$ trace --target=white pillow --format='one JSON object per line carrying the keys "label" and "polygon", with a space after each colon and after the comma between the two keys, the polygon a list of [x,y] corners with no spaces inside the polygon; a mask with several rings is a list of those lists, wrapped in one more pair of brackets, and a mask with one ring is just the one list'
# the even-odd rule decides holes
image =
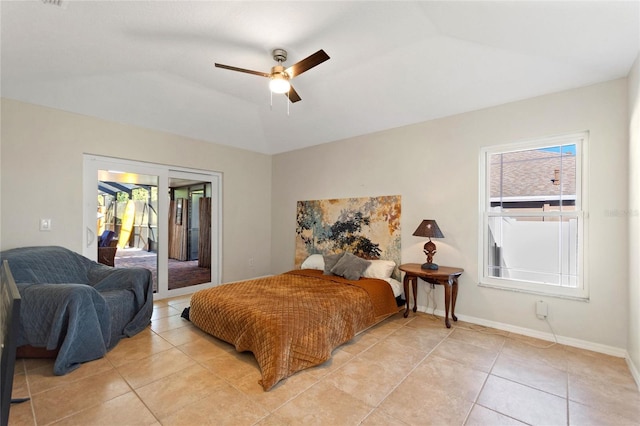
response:
{"label": "white pillow", "polygon": [[371,278],[384,279],[390,278],[393,273],[396,266],[395,262],[390,260],[370,260],[371,263],[368,267],[364,272],[362,276],[367,278]]}
{"label": "white pillow", "polygon": [[324,259],[322,254],[311,254],[302,264],[300,269],[307,269],[324,270]]}
{"label": "white pillow", "polygon": [[396,297],[403,295],[404,290],[403,289],[403,283],[402,283],[398,281],[393,278],[387,278],[383,280],[386,281],[390,284],[394,295]]}

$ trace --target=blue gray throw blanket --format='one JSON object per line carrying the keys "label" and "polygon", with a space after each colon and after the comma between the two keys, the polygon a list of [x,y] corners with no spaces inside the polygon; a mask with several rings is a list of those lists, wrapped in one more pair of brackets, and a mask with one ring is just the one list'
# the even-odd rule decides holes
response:
{"label": "blue gray throw blanket", "polygon": [[0,253],[0,259],[8,261],[22,298],[18,346],[27,344],[52,350],[58,348],[58,354],[54,364],[54,374],[63,375],[79,367],[81,363],[100,358],[124,336],[132,336],[143,330],[150,322],[153,306],[153,285],[150,271],[142,268],[113,268],[100,264],[62,247],[28,247],[9,250]]}

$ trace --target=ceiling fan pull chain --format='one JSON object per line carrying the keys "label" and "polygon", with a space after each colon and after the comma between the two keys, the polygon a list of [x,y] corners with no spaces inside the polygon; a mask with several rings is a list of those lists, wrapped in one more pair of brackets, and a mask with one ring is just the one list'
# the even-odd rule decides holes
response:
{"label": "ceiling fan pull chain", "polygon": [[274,109],[273,108],[273,92],[270,91],[270,110]]}
{"label": "ceiling fan pull chain", "polygon": [[287,116],[291,115],[290,114],[290,105],[289,98],[289,94],[287,91],[286,95],[287,99]]}

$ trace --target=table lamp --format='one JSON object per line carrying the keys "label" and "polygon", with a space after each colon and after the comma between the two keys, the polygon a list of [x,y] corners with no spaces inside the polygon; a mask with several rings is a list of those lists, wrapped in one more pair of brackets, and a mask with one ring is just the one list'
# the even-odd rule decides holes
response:
{"label": "table lamp", "polygon": [[422,269],[438,270],[438,265],[433,262],[433,257],[436,252],[436,245],[431,240],[431,238],[445,238],[435,220],[423,220],[416,230],[413,234],[415,236],[424,237],[428,237],[429,241],[424,246],[424,252],[427,256],[427,262],[421,265]]}

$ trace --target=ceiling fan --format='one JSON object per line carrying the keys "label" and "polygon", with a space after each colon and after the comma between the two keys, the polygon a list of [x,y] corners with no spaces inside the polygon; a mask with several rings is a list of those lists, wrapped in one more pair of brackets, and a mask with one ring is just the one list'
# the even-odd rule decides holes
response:
{"label": "ceiling fan", "polygon": [[273,59],[278,62],[278,65],[273,66],[270,73],[260,72],[217,63],[215,63],[215,67],[266,77],[271,79],[269,86],[272,93],[286,93],[291,103],[299,102],[301,98],[290,83],[291,79],[316,66],[331,58],[322,49],[291,66],[285,69],[283,65],[287,58],[287,52],[283,49],[275,49],[272,51]]}

